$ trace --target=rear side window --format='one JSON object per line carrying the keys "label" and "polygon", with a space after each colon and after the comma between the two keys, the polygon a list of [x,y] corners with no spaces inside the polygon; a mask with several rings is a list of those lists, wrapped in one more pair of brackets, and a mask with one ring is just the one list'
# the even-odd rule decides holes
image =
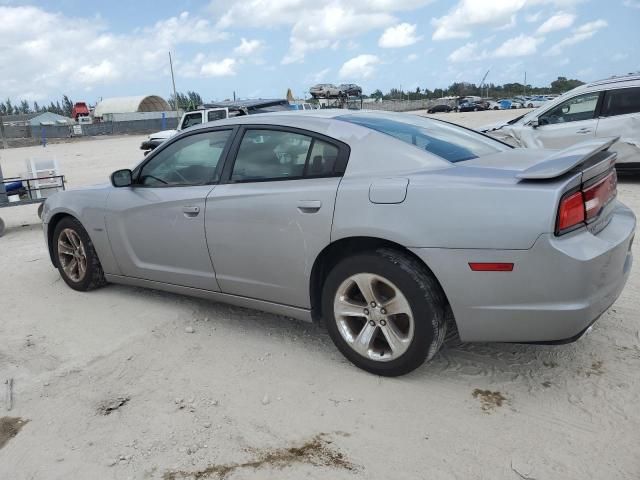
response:
{"label": "rear side window", "polygon": [[626,88],[607,91],[605,95],[601,113],[602,116],[611,116],[622,115],[640,112],[640,87],[636,87],[632,88]]}
{"label": "rear side window", "polygon": [[447,123],[412,115],[406,115],[406,120],[393,119],[371,115],[363,115],[355,114],[336,117],[340,120],[360,125],[391,136],[404,142],[454,163],[496,153],[510,149],[510,147],[476,132]]}
{"label": "rear side window", "polygon": [[237,182],[268,181],[332,176],[340,170],[339,163],[339,150],[335,145],[307,135],[289,131],[258,129],[246,130],[239,147],[231,177],[232,181]]}

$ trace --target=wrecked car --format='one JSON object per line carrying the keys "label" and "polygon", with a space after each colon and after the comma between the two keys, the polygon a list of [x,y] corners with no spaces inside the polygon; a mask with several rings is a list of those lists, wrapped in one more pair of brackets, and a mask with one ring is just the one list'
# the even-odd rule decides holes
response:
{"label": "wrecked car", "polygon": [[616,167],[619,172],[640,172],[640,73],[621,77],[614,77],[582,85],[547,103],[535,110],[505,123],[484,127],[479,130],[513,146],[532,148],[548,148],[553,149],[566,148],[576,143],[595,138],[621,137],[611,148],[618,154]]}

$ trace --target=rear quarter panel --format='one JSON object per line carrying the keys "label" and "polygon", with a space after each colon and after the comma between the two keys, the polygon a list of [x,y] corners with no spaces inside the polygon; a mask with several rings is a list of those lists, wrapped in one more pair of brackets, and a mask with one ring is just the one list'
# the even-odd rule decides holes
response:
{"label": "rear quarter panel", "polygon": [[392,204],[372,204],[369,199],[369,188],[378,176],[345,176],[338,191],[331,241],[352,236],[368,236],[386,239],[400,244],[408,248],[415,247],[507,249],[530,249],[539,236],[554,231],[556,212],[562,186],[568,179],[548,182],[518,182],[511,171],[473,167],[454,167],[450,169],[395,175],[409,180],[405,202]]}

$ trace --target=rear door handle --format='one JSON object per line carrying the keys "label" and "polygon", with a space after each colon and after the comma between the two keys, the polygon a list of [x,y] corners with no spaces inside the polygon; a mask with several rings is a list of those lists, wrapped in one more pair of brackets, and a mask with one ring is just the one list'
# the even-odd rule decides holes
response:
{"label": "rear door handle", "polygon": [[318,200],[300,200],[297,204],[297,208],[303,213],[314,213],[320,210],[321,206],[322,206],[322,202]]}
{"label": "rear door handle", "polygon": [[196,206],[184,206],[182,210],[185,216],[188,217],[197,217],[200,212],[200,208]]}

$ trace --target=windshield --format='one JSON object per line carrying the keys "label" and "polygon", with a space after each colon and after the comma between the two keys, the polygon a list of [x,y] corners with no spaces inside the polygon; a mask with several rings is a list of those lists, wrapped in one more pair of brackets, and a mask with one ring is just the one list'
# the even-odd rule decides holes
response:
{"label": "windshield", "polygon": [[510,147],[490,138],[473,131],[449,123],[412,115],[408,115],[396,118],[380,117],[374,115],[354,114],[338,116],[337,119],[369,128],[388,135],[445,159],[453,163],[472,159],[510,149]]}

